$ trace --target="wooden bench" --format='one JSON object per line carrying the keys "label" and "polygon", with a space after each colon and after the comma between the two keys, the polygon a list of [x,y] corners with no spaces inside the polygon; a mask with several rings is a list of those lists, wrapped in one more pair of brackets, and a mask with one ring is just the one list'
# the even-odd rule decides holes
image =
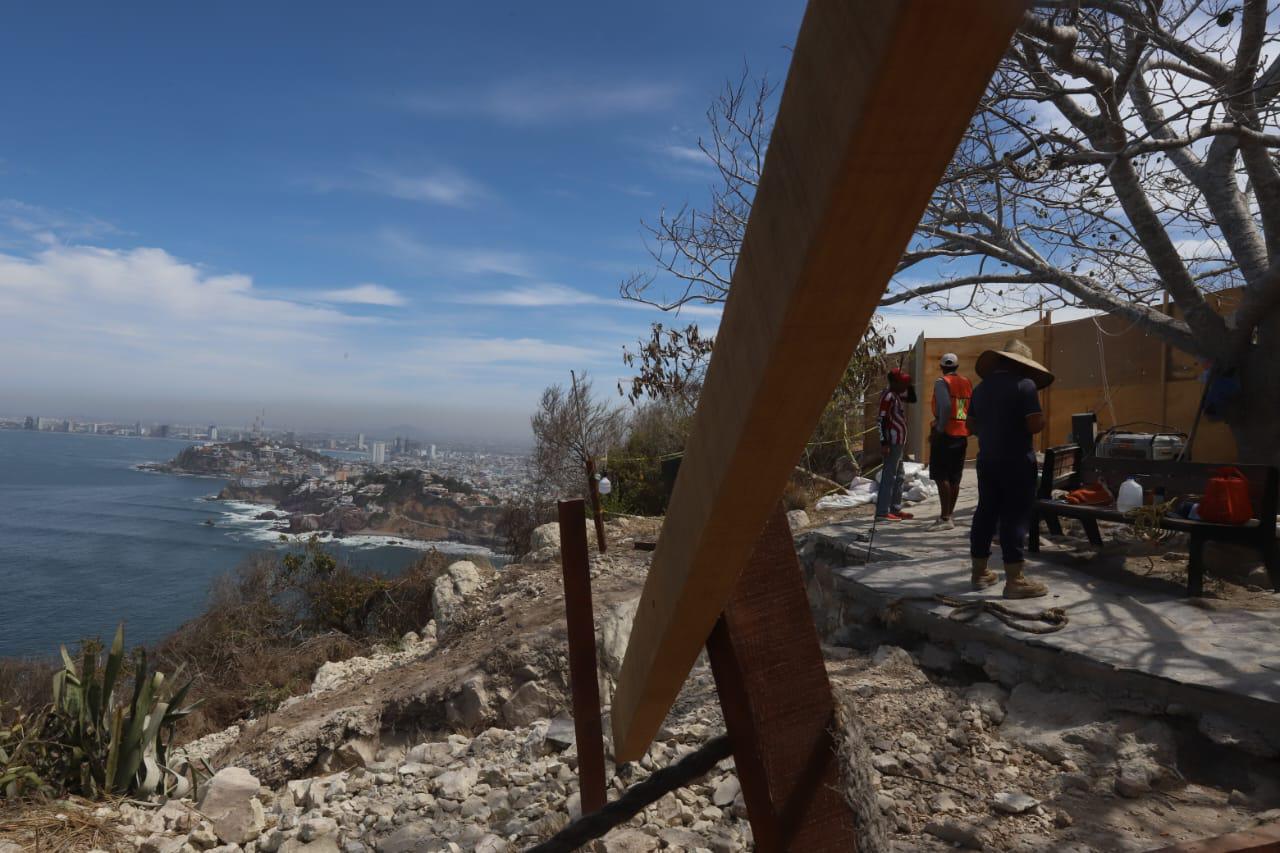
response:
{"label": "wooden bench", "polygon": [[[1062,535],[1061,517],[1079,519],[1091,543],[1103,545],[1098,521],[1133,524],[1133,520],[1113,506],[1081,506],[1051,499],[1053,490],[1072,490],[1101,480],[1114,496],[1127,476],[1136,476],[1145,489],[1163,489],[1167,500],[1203,493],[1210,477],[1223,464],[1082,457],[1081,449],[1074,444],[1047,449],[1030,526],[1029,551],[1038,552],[1041,520],[1052,534]],[[1255,547],[1265,563],[1273,589],[1280,590],[1280,551],[1276,537],[1278,469],[1264,465],[1233,465],[1248,479],[1252,506],[1257,517],[1242,525],[1220,524],[1165,515],[1157,524],[1161,529],[1190,534],[1188,595],[1203,595],[1203,551],[1206,541],[1219,541]]]}

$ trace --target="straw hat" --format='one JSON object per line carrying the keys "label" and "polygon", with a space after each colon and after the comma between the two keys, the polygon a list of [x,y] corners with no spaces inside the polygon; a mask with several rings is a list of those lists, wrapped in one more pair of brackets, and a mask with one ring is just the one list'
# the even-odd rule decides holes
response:
{"label": "straw hat", "polygon": [[975,368],[979,376],[984,378],[1000,367],[1006,367],[1017,373],[1033,380],[1038,389],[1042,389],[1054,382],[1054,376],[1048,369],[1033,359],[1031,349],[1020,340],[1012,339],[1000,350],[986,350],[978,358]]}

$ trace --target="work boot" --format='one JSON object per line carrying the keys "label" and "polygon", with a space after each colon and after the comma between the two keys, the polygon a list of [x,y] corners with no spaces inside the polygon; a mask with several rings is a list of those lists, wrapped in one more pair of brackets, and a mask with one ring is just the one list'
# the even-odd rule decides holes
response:
{"label": "work boot", "polygon": [[994,571],[988,569],[988,558],[972,557],[971,584],[975,590],[981,590],[992,586],[998,582],[998,578]]}
{"label": "work boot", "polygon": [[1003,591],[1003,597],[1007,599],[1024,599],[1042,597],[1048,594],[1048,589],[1046,585],[1026,578],[1023,573],[1025,562],[1005,563],[1006,581]]}

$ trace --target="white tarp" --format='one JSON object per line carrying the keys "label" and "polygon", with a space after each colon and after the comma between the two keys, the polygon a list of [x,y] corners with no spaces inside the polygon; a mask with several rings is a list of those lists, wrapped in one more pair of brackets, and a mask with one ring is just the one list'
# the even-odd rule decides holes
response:
{"label": "white tarp", "polygon": [[[818,500],[815,505],[815,509],[824,510],[847,509],[874,502],[877,496],[880,472],[877,472],[875,479],[856,477],[844,494],[828,495]],[[914,503],[938,496],[936,484],[927,478],[927,472],[923,464],[909,461],[903,464],[903,500],[907,503]]]}

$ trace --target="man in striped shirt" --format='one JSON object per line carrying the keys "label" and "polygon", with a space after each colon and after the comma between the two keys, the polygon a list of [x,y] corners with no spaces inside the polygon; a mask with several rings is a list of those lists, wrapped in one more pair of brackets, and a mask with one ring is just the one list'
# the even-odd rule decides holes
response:
{"label": "man in striped shirt", "polygon": [[878,419],[883,460],[877,497],[877,510],[876,515],[878,520],[895,521],[912,518],[912,514],[902,510],[903,480],[903,460],[907,431],[906,404],[915,400],[910,375],[896,367],[888,373],[889,387],[881,394]]}

